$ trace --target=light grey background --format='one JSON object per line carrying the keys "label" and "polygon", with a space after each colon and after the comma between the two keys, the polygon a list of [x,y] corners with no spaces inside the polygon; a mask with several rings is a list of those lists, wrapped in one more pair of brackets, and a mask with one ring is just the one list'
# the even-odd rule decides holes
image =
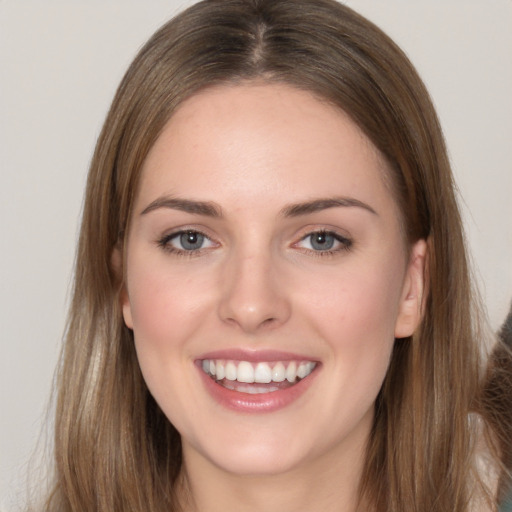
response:
{"label": "light grey background", "polygon": [[[160,24],[189,2],[166,0],[81,0],[0,0],[0,391],[0,510],[11,510],[23,495],[28,458],[33,450],[42,425],[63,329],[85,178],[90,157],[105,114],[121,76],[139,47]],[[385,0],[354,0],[345,2],[381,26],[405,49],[429,87],[443,124],[456,177],[464,200],[463,207],[470,246],[493,329],[503,320],[512,294],[512,77],[512,2],[508,0]]]}

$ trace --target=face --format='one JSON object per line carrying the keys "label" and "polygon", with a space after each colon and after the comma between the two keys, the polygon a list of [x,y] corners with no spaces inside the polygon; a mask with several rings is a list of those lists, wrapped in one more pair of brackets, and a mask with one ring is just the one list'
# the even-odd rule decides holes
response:
{"label": "face", "polygon": [[334,460],[356,460],[361,454],[372,424],[374,402],[386,373],[395,337],[412,335],[420,314],[424,242],[407,247],[401,234],[398,209],[384,179],[385,165],[375,148],[346,115],[303,91],[283,85],[252,84],[211,88],[187,100],[171,118],[145,161],[129,231],[125,258],[126,286],[122,301],[124,320],[133,331],[140,366],[150,392],[182,436],[185,464],[199,461],[237,474],[274,474]]}

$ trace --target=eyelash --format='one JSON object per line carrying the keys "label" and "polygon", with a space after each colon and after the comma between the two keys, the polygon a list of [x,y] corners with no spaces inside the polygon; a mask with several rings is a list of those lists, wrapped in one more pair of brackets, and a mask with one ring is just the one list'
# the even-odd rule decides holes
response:
{"label": "eyelash", "polygon": [[213,246],[214,243],[209,236],[202,232],[196,229],[183,229],[166,235],[157,241],[157,245],[167,252],[173,254],[177,256],[190,257],[200,256],[207,248],[201,248],[193,250],[179,249],[171,245],[171,241],[183,235],[198,235],[211,242]]}
{"label": "eyelash", "polygon": [[[309,232],[298,241],[292,245],[306,253],[318,257],[325,257],[334,256],[342,252],[349,251],[353,244],[352,240],[333,231],[319,229]],[[202,248],[188,250],[184,249],[179,249],[171,245],[171,241],[183,235],[198,235],[208,241],[213,245],[215,244],[207,234],[195,229],[183,229],[164,236],[157,241],[157,245],[167,252],[178,256],[191,257],[200,256],[202,253],[210,248]],[[296,247],[301,243],[314,236],[333,237],[335,242],[340,245],[334,249],[318,250]]]}
{"label": "eyelash", "polygon": [[300,249],[316,257],[331,257],[350,250],[353,244],[352,240],[339,234],[334,231],[320,229],[309,232],[296,243],[293,245],[295,246],[304,241],[314,236],[333,237],[335,242],[339,243],[338,247],[333,249],[317,250],[297,247]]}

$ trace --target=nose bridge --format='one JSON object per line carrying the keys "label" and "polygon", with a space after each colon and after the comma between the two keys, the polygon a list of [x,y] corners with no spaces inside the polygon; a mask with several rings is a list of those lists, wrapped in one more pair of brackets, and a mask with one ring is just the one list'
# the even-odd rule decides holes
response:
{"label": "nose bridge", "polygon": [[246,332],[255,332],[261,329],[275,327],[287,321],[291,311],[291,306],[284,286],[280,277],[275,256],[270,249],[252,244],[252,246],[240,247],[234,250],[226,262],[225,268],[223,273],[222,294],[219,306],[219,314],[222,320],[228,323],[237,325]]}

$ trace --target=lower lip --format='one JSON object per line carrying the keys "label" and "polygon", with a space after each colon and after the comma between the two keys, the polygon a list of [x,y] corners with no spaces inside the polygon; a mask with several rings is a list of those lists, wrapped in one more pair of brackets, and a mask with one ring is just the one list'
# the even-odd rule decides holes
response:
{"label": "lower lip", "polygon": [[266,393],[254,394],[250,394],[228,389],[219,384],[209,376],[200,368],[198,369],[207,390],[214,399],[223,406],[238,412],[253,413],[263,413],[276,411],[286,407],[300,398],[310,386],[314,379],[318,371],[318,365],[314,371],[305,378],[289,388]]}

